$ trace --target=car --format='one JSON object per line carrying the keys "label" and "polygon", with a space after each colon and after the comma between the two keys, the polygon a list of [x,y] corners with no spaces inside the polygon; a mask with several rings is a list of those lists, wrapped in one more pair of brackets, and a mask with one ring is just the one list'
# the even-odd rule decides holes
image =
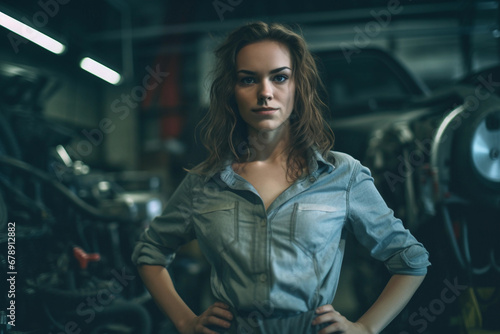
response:
{"label": "car", "polygon": [[[475,72],[438,90],[431,91],[388,52],[375,49],[364,49],[359,52],[344,50],[323,51],[316,53],[326,92],[324,96],[331,110],[329,123],[335,134],[335,149],[351,154],[371,170],[374,181],[382,196],[395,213],[429,250],[432,264],[425,295],[439,294],[439,286],[455,277],[467,282],[466,286],[478,292],[479,286],[497,287],[500,280],[500,247],[497,240],[500,228],[500,67],[494,67]],[[491,303],[489,310],[480,300],[481,308],[464,308],[460,311],[469,315],[462,326],[470,328],[479,315],[483,317],[483,329],[498,329],[491,310],[499,310],[499,300]],[[356,270],[359,291],[358,298],[367,307],[372,302],[363,287],[366,281],[378,281],[380,270],[372,266],[371,270]],[[449,316],[439,318],[433,325],[436,332],[448,332],[451,321]],[[406,329],[411,317],[402,322],[402,329]],[[429,301],[421,300],[414,305],[425,305]],[[365,267],[360,261],[356,267]]]}

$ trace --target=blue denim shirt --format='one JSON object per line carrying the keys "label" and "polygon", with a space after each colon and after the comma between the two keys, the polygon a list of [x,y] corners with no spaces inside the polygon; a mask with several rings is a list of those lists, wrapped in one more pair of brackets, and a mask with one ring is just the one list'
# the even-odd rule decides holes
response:
{"label": "blue denim shirt", "polygon": [[241,311],[250,311],[262,305],[270,305],[273,309],[294,312],[304,312],[332,302],[337,288],[345,246],[346,231],[352,231],[361,244],[369,249],[374,258],[384,262],[389,271],[394,274],[423,275],[427,272],[428,252],[393,215],[374,186],[369,170],[350,156],[339,152],[331,152],[327,161],[317,151],[311,151],[309,158],[309,173],[306,177],[299,179],[281,194],[266,210],[263,202],[252,185],[233,171],[229,160],[220,172],[208,178],[189,173],[170,199],[162,215],[156,218],[140,238],[132,257],[136,265],[144,264],[169,266],[179,246],[195,238],[211,266],[211,288],[215,297]]}

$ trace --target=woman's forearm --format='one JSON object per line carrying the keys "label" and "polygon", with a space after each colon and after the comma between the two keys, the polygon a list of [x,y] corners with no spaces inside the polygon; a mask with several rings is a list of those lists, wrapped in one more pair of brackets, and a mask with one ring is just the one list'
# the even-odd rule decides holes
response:
{"label": "woman's forearm", "polygon": [[149,265],[142,265],[138,267],[139,273],[145,285],[155,301],[160,308],[172,321],[178,330],[181,331],[185,324],[196,316],[180,297],[176,291],[168,271],[163,266]]}
{"label": "woman's forearm", "polygon": [[378,333],[390,323],[401,311],[409,301],[426,276],[393,275],[376,301],[370,308],[357,322],[361,324],[373,334]]}

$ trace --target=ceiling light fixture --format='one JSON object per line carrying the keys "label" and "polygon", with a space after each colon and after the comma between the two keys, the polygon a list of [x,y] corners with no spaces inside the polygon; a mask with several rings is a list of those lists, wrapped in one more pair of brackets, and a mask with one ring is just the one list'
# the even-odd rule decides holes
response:
{"label": "ceiling light fixture", "polygon": [[65,45],[48,36],[29,26],[7,15],[0,11],[0,25],[23,37],[40,46],[56,54],[61,54],[65,51],[66,47]]}
{"label": "ceiling light fixture", "polygon": [[88,57],[86,57],[81,60],[80,65],[81,68],[98,77],[116,86],[121,80],[120,74],[113,70],[92,59]]}

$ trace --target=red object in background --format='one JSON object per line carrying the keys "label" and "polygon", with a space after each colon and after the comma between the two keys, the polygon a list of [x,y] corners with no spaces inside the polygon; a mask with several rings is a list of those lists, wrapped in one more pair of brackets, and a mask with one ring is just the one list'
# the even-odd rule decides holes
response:
{"label": "red object in background", "polygon": [[160,122],[161,137],[165,139],[166,138],[174,138],[178,137],[181,133],[183,126],[184,118],[178,114],[170,114],[162,117]]}
{"label": "red object in background", "polygon": [[100,254],[96,253],[91,253],[89,254],[85,252],[82,248],[78,247],[73,247],[73,254],[75,258],[79,263],[80,268],[82,269],[86,269],[88,265],[89,262],[96,262],[100,260]]}
{"label": "red object in background", "polygon": [[168,76],[153,89],[148,91],[142,105],[143,112],[158,113],[158,123],[161,139],[179,137],[182,131],[186,115],[182,113],[180,109],[182,103],[182,99],[180,87],[180,80],[181,58],[177,53],[173,55],[163,55],[158,57],[155,64],[150,67],[155,69],[158,68],[163,72],[168,72]]}
{"label": "red object in background", "polygon": [[154,88],[146,91],[146,95],[142,103],[142,110],[157,109],[174,108],[179,106],[181,101],[180,82],[180,70],[181,64],[179,55],[175,54],[176,55],[158,56],[154,64],[150,66],[153,71],[159,70],[161,72],[166,72],[169,74],[160,82],[154,82]]}

